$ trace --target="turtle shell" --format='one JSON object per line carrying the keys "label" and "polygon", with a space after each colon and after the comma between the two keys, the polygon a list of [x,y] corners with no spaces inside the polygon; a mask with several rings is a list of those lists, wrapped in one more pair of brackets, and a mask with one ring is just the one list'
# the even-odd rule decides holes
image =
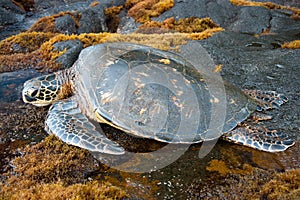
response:
{"label": "turtle shell", "polygon": [[[214,104],[222,104],[225,112],[223,125],[220,132],[224,133],[234,128],[256,110],[256,103],[246,95],[238,88],[227,82],[223,81],[225,101],[219,102],[212,93],[208,85],[208,80],[212,82],[219,82],[212,76],[199,70],[184,57],[174,53],[163,51],[146,46],[128,43],[107,43],[88,47],[82,51],[77,62],[73,66],[77,75],[74,81],[75,94],[85,114],[93,118],[98,115],[98,121],[107,123],[136,136],[172,143],[192,143],[207,140],[207,135],[213,122],[212,118],[216,113],[212,112]],[[212,133],[209,139],[219,138],[220,133]]]}

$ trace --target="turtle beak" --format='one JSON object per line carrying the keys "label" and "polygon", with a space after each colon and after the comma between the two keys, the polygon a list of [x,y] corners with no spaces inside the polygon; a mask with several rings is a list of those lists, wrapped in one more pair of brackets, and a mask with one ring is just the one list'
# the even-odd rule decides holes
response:
{"label": "turtle beak", "polygon": [[25,94],[23,96],[23,100],[25,103],[29,103],[35,106],[36,106],[40,107],[49,105],[51,103],[40,103],[36,98],[29,96]]}
{"label": "turtle beak", "polygon": [[25,94],[23,94],[23,101],[26,103],[31,103],[35,101],[36,101],[36,99]]}

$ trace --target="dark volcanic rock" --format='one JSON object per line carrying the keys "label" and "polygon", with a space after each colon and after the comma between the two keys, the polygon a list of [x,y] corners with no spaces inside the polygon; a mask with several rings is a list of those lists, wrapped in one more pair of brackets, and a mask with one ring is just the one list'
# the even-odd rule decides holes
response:
{"label": "dark volcanic rock", "polygon": [[60,32],[61,33],[69,35],[70,34],[75,34],[77,32],[76,29],[76,24],[73,18],[68,14],[67,15],[57,18],[56,17],[55,23],[55,27],[56,31]]}
{"label": "dark volcanic rock", "polygon": [[215,1],[211,1],[207,3],[207,11],[209,15],[210,18],[216,23],[223,27],[228,27],[232,22],[237,14],[238,8],[227,1],[222,0],[219,0]]}
{"label": "dark volcanic rock", "polygon": [[[204,17],[209,17],[216,23],[227,30],[251,34],[259,34],[269,29],[272,32],[288,32],[300,30],[300,24],[298,19],[298,21],[289,17],[293,14],[291,11],[281,10],[271,10],[263,7],[257,6],[253,6],[249,7],[232,5],[228,0],[197,0],[193,1],[183,0],[175,0],[175,4],[174,7],[160,15],[159,17],[153,19],[157,21],[163,21],[168,18],[173,17],[176,19],[182,18],[195,17],[203,18]],[[290,5],[296,4],[289,1],[279,0],[274,0],[270,2],[278,3]]]}
{"label": "dark volcanic rock", "polygon": [[197,0],[193,1],[185,0],[175,0],[175,4],[173,8],[165,12],[158,17],[153,19],[159,21],[163,21],[168,18],[173,17],[176,19],[182,18],[195,17],[201,18],[205,17],[209,17],[222,27],[227,27],[232,21],[237,14],[239,9],[239,7],[233,5],[227,0]]}
{"label": "dark volcanic rock", "polygon": [[76,30],[76,32],[74,32],[74,25],[72,21],[68,16],[66,17],[58,18],[55,23],[56,28],[59,32],[66,33],[73,33],[95,32],[108,31],[105,23],[104,8],[114,6],[124,5],[125,0],[103,0],[99,1],[99,5],[92,7],[90,6],[92,2],[97,2],[93,0],[70,0],[66,1],[58,0],[35,0],[30,11],[26,12],[14,4],[9,0],[0,0],[0,40],[27,30],[40,18],[46,16],[50,16],[62,12],[68,11],[77,13],[82,14],[82,18],[80,22],[81,26],[80,30]]}
{"label": "dark volcanic rock", "polygon": [[13,3],[9,0],[1,0],[0,3],[0,27],[6,25],[11,24],[22,21],[24,19],[25,15],[25,11],[24,11],[19,7]]}
{"label": "dark volcanic rock", "polygon": [[79,21],[80,26],[79,26],[78,31],[79,35],[81,33],[95,33],[104,32],[108,31],[108,29],[105,22],[105,16],[104,12],[105,6],[104,6],[101,4],[86,10],[81,13],[81,18]]}
{"label": "dark volcanic rock", "polygon": [[34,8],[35,12],[40,13],[46,14],[47,15],[51,15],[60,12],[69,10],[69,11],[86,9],[94,0],[85,0],[87,1],[81,0],[70,0],[66,1],[58,0],[50,0],[52,1],[46,0],[35,0]]}
{"label": "dark volcanic rock", "polygon": [[117,33],[124,34],[128,34],[132,33],[136,31],[138,27],[138,26],[142,25],[138,22],[135,22],[134,18],[128,16],[125,16],[121,17],[120,23],[117,30]]}
{"label": "dark volcanic rock", "polygon": [[77,40],[67,40],[69,41],[58,42],[54,44],[54,50],[61,51],[65,50],[66,48],[66,52],[55,60],[61,64],[63,69],[70,68],[77,59],[79,54],[83,47],[83,45],[81,41]]}
{"label": "dark volcanic rock", "polygon": [[271,11],[272,17],[271,21],[270,22],[270,32],[280,33],[287,32],[294,32],[295,34],[299,34],[300,32],[300,23],[299,19],[297,20],[293,19],[289,16],[284,13],[276,11]]}
{"label": "dark volcanic rock", "polygon": [[230,29],[237,32],[252,34],[258,34],[267,30],[267,29],[270,25],[270,21],[271,17],[270,12],[268,9],[261,7],[242,7],[236,21],[228,28]]}

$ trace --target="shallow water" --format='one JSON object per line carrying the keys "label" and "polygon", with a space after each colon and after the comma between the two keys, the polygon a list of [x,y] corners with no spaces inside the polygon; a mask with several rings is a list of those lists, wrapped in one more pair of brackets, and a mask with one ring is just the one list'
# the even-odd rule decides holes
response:
{"label": "shallow water", "polygon": [[13,72],[10,72],[0,73],[0,103],[5,103],[3,102],[9,103],[14,102],[21,99],[21,92],[23,85],[24,82],[29,79],[37,76],[42,74],[33,69],[29,69],[27,70],[21,70]]}

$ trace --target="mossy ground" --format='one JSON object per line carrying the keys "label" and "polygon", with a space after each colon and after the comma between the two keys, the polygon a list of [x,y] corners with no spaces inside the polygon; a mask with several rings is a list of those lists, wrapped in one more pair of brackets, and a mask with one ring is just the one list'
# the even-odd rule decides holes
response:
{"label": "mossy ground", "polygon": [[171,17],[162,22],[150,21],[146,22],[140,26],[138,32],[142,32],[140,33],[146,32],[146,34],[150,30],[154,30],[156,29],[162,31],[169,32],[190,33],[199,33],[209,29],[220,28],[217,24],[216,24],[209,18],[199,18],[193,17],[176,20],[172,17]]}
{"label": "mossy ground", "polygon": [[4,175],[8,178],[3,185],[0,194],[0,199],[121,199],[132,196],[138,198],[153,199],[154,194],[157,189],[157,181],[149,181],[148,178],[140,174],[133,174],[119,171],[101,164],[87,151],[64,143],[52,135],[47,137],[44,141],[32,146],[28,146],[22,150],[22,156],[15,158],[11,163],[14,167],[11,172]]}
{"label": "mossy ground", "polygon": [[279,199],[292,200],[296,199],[300,199],[300,169],[293,169],[295,170],[290,170],[283,173],[280,173],[276,174],[274,178],[263,186],[260,192],[262,196],[266,199],[274,200]]}
{"label": "mossy ground", "polygon": [[[195,183],[189,188],[191,195],[190,197],[197,199],[201,197],[201,199],[257,199],[265,199],[276,200],[280,199],[285,200],[295,200],[300,198],[300,192],[299,169],[287,171],[282,173],[280,173],[273,171],[269,171],[257,168],[253,168],[253,170],[247,174],[241,175],[238,173],[229,173],[226,175],[212,175],[204,182],[199,182]],[[210,196],[206,194],[209,192]]]}
{"label": "mossy ground", "polygon": [[95,170],[103,170],[88,152],[82,149],[65,144],[53,136],[49,136],[42,142],[31,147],[29,146],[25,148],[21,157],[17,157],[12,163],[15,167],[11,173],[7,174],[8,178],[6,182],[2,185],[1,196],[4,199],[81,199],[121,199],[128,196],[125,191],[118,187],[113,185],[107,181],[91,181],[88,179],[89,173]]}

